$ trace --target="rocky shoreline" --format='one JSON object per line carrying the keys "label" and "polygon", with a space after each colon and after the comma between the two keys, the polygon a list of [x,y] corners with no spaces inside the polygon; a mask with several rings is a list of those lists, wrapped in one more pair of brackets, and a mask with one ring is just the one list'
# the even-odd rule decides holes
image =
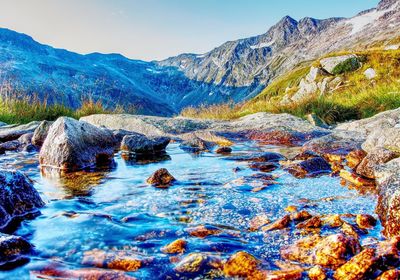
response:
{"label": "rocky shoreline", "polygon": [[[376,224],[375,217],[361,214],[345,217],[338,215],[314,215],[305,210],[288,209],[288,214],[275,221],[260,217],[252,221],[252,230],[265,232],[281,230],[293,226],[307,231],[327,226],[340,229],[341,233],[325,236],[312,234],[280,250],[281,257],[288,263],[279,270],[267,271],[259,269],[260,260],[245,252],[238,252],[225,261],[198,253],[194,253],[182,258],[175,268],[180,273],[189,272],[199,266],[217,268],[227,277],[238,277],[253,279],[301,279],[305,274],[311,279],[362,279],[369,277],[384,279],[397,279],[399,259],[400,220],[398,212],[400,205],[400,109],[382,113],[368,119],[341,124],[334,128],[317,127],[302,119],[286,114],[277,115],[262,113],[247,116],[234,121],[218,121],[126,115],[92,115],[79,120],[63,117],[54,122],[35,122],[25,125],[0,126],[0,154],[15,150],[25,153],[38,151],[42,176],[61,176],[84,169],[90,171],[99,167],[112,166],[114,154],[120,151],[126,158],[155,157],[162,156],[170,142],[179,142],[182,149],[190,153],[200,153],[204,151],[216,151],[230,160],[249,162],[250,167],[266,173],[280,167],[299,179],[325,175],[339,176],[358,189],[373,189],[378,195],[377,213],[384,229],[382,234],[388,239],[367,247],[362,247],[359,242],[359,235]],[[0,268],[21,264],[31,254],[34,247],[21,237],[10,235],[9,224],[37,215],[44,204],[31,181],[19,171],[2,169],[0,173],[0,227],[3,232],[0,237],[0,247],[9,248],[0,252]],[[278,153],[269,152],[230,157],[231,145],[244,140],[255,141],[261,145],[274,145],[299,148],[300,152],[290,159]],[[160,169],[147,179],[148,184],[160,188],[169,188],[177,180],[165,169]],[[204,238],[217,233],[218,229],[200,227],[190,229],[188,234]],[[141,261],[113,261],[115,270],[125,270],[132,265],[139,270]],[[165,252],[173,254],[184,252],[185,241],[177,241],[164,248]],[[61,273],[59,277],[75,277],[79,275],[102,275],[97,271],[86,270],[70,272],[71,276],[66,276]],[[115,279],[130,279],[122,276],[116,271]],[[259,180],[274,181],[266,177]]]}

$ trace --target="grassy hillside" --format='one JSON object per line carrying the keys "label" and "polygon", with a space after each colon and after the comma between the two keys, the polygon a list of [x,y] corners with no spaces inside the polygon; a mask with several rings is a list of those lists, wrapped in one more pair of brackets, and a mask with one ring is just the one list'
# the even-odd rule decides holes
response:
{"label": "grassy hillside", "polygon": [[[352,52],[360,57],[362,62],[362,67],[353,72],[348,72],[340,75],[344,84],[334,91],[323,95],[317,94],[311,95],[307,100],[283,106],[281,102],[284,96],[293,94],[297,91],[300,80],[307,75],[311,66],[318,66],[320,61],[306,62],[277,79],[263,90],[258,96],[247,102],[240,104],[226,104],[214,106],[195,108],[188,108],[182,111],[182,115],[188,117],[219,119],[234,119],[249,114],[260,112],[282,113],[287,112],[302,117],[313,112],[329,124],[347,120],[369,117],[379,112],[400,107],[400,50],[391,50],[374,49],[366,51]],[[365,77],[364,71],[369,68],[373,68],[377,74],[376,79],[370,80]],[[326,57],[341,55],[347,52],[328,54]]]}

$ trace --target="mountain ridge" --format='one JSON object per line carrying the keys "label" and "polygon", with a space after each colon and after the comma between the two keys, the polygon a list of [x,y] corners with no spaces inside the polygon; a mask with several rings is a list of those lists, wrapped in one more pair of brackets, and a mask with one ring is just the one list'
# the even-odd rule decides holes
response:
{"label": "mountain ridge", "polygon": [[181,109],[190,106],[228,102],[238,102],[250,99],[262,91],[271,81],[300,63],[334,51],[368,46],[381,41],[385,42],[396,36],[400,36],[400,9],[398,1],[382,0],[376,8],[364,11],[351,18],[340,18],[318,19],[307,17],[297,20],[287,15],[261,35],[226,42],[205,54],[183,54],[160,61],[147,62],[127,58],[120,54],[104,54],[98,53],[80,54],[63,49],[58,49],[36,42],[31,36],[6,29],[0,29],[0,65],[2,82],[11,82],[13,87],[28,94],[38,93],[40,98],[46,99],[51,103],[62,103],[75,108],[85,98],[91,98],[102,101],[106,106],[128,105],[133,104],[140,113],[158,115],[170,115],[179,113]]}

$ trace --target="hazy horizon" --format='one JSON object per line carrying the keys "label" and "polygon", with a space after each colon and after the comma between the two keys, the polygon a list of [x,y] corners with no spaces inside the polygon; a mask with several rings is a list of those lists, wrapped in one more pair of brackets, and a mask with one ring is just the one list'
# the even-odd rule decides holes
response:
{"label": "hazy horizon", "polygon": [[38,1],[24,0],[0,1],[0,26],[31,36],[40,43],[84,54],[95,52],[108,53],[119,53],[132,59],[151,60],[160,60],[183,53],[196,53],[201,54],[209,51],[225,42],[261,34],[265,32],[285,15],[289,15],[298,20],[307,16],[318,18],[339,17],[351,17],[363,10],[376,6],[379,0],[355,0],[351,2],[343,0],[324,2],[313,0],[301,1],[287,0],[277,3],[259,0],[222,0],[218,1],[210,0],[195,1],[173,0],[154,0],[138,1],[115,0],[111,2],[106,0],[89,0],[84,2],[76,0],[42,0]]}

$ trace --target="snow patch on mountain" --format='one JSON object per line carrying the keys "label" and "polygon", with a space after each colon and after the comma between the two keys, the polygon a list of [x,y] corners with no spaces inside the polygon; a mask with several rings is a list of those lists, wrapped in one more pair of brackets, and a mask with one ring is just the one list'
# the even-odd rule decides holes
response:
{"label": "snow patch on mountain", "polygon": [[250,46],[251,49],[256,50],[254,49],[259,49],[263,48],[270,47],[275,43],[275,39],[273,39],[267,42],[260,43],[256,45]]}

